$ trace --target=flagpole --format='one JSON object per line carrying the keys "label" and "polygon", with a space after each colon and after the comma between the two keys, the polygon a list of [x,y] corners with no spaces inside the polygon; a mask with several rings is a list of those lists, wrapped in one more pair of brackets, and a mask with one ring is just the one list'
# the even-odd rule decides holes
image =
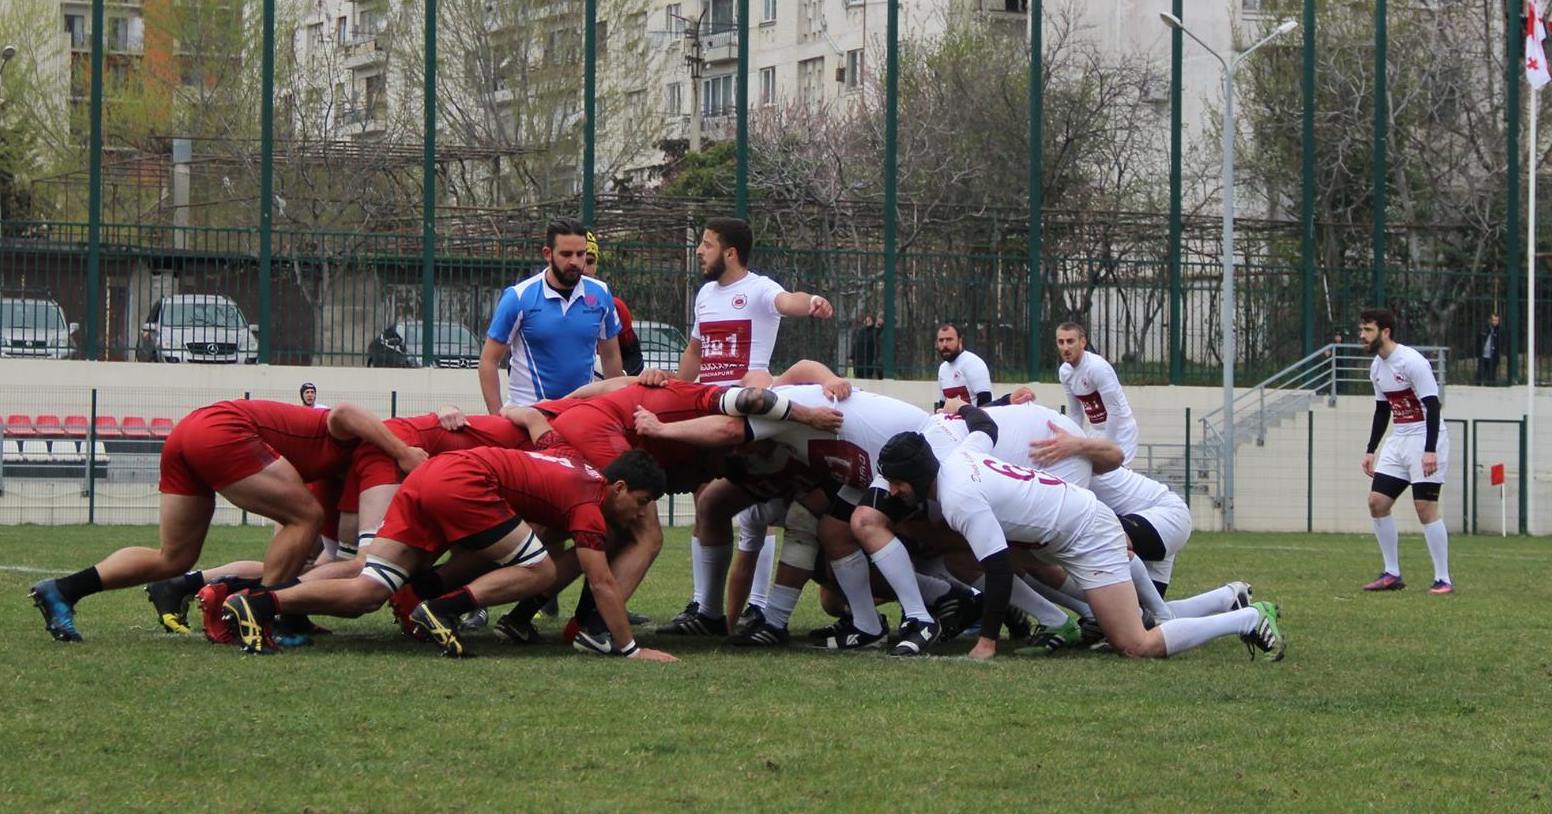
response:
{"label": "flagpole", "polygon": [[[1539,90],[1533,86],[1530,90],[1528,156],[1529,175],[1528,182],[1529,199],[1528,206],[1526,255],[1527,267],[1527,355],[1528,361],[1526,419],[1526,477],[1525,482],[1530,493],[1524,503],[1526,507],[1526,532],[1535,534],[1535,469],[1533,465],[1535,441],[1534,420],[1536,387],[1535,318],[1536,198],[1538,145],[1537,138]],[[1537,24],[1542,25],[1538,15]]]}

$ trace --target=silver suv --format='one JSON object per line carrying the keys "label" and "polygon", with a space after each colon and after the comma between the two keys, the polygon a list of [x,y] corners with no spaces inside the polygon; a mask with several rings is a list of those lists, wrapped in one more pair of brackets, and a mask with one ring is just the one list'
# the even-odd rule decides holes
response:
{"label": "silver suv", "polygon": [[165,296],[155,303],[143,325],[135,356],[137,361],[230,364],[254,364],[258,362],[259,343],[257,337],[258,325],[249,324],[235,303],[225,295],[207,294]]}
{"label": "silver suv", "polygon": [[0,302],[0,357],[67,358],[75,354],[74,336],[79,328],[77,323],[67,323],[61,306],[53,299],[31,298],[2,298]]}

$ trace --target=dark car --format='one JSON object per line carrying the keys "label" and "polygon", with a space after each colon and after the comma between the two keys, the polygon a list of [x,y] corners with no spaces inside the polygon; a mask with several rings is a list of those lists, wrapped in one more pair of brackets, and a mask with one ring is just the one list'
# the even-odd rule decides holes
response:
{"label": "dark car", "polygon": [[[418,321],[401,321],[390,326],[374,339],[369,347],[366,363],[368,367],[389,367],[410,368],[422,366],[422,323]],[[433,349],[433,363],[436,368],[477,368],[483,344],[479,338],[459,322],[434,322]]]}

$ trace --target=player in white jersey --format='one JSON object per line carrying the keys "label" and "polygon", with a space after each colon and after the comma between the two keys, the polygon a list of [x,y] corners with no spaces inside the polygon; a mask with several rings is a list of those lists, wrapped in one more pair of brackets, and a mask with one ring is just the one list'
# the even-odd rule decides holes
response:
{"label": "player in white jersey", "polygon": [[1113,368],[1108,361],[1087,349],[1087,330],[1075,322],[1065,322],[1056,328],[1057,347],[1063,363],[1059,371],[1059,378],[1068,402],[1069,413],[1075,422],[1086,420],[1092,430],[1116,443],[1125,455],[1124,465],[1129,466],[1136,452],[1138,433],[1136,421]]}
{"label": "player in white jersey", "polygon": [[935,348],[943,360],[938,369],[938,383],[942,398],[938,402],[939,408],[948,400],[956,398],[976,406],[984,406],[992,401],[992,384],[988,367],[980,357],[964,348],[962,335],[957,325],[949,322],[938,326],[935,343]]}
{"label": "player in white jersey", "polygon": [[[854,390],[849,397],[832,405],[844,415],[840,432],[798,431],[761,420],[727,421],[721,416],[662,424],[638,419],[637,433],[706,446],[723,446],[745,440],[770,439],[791,449],[806,464],[822,464],[839,486],[829,514],[820,520],[819,534],[838,582],[850,605],[851,618],[840,623],[824,643],[827,649],[843,650],[879,646],[887,636],[875,611],[867,564],[871,561],[894,591],[902,609],[901,641],[891,652],[901,656],[919,653],[936,640],[940,627],[922,600],[921,580],[951,595],[948,585],[932,577],[917,577],[905,546],[890,534],[888,540],[855,536],[860,516],[876,516],[887,531],[887,519],[878,509],[862,504],[875,479],[877,455],[885,442],[896,433],[920,428],[929,416],[918,407],[881,395]],[[784,628],[806,576],[794,583],[784,578],[785,569],[778,571],[776,585],[796,589],[788,593],[772,590],[766,621]],[[823,406],[832,404],[818,385],[775,387],[794,404]]]}
{"label": "player in white jersey", "polygon": [[[1028,402],[1014,405],[996,405],[982,408],[998,426],[998,436],[993,455],[1011,463],[1024,463],[1028,461],[1036,443],[1052,438],[1060,430],[1079,437],[1083,433],[1070,418],[1039,404]],[[964,421],[956,414],[960,403],[951,399],[943,412],[932,415],[920,430],[939,458],[948,454],[968,436],[968,430]],[[1094,466],[1090,459],[1081,455],[1066,455],[1050,464],[1049,471],[1068,483],[1087,488],[1090,483]],[[1120,457],[1116,456],[1115,460],[1102,468],[1112,469],[1121,465]]]}
{"label": "player in white jersey", "polygon": [[969,406],[960,411],[970,427],[968,438],[940,463],[921,433],[903,433],[892,438],[879,454],[880,467],[893,495],[909,503],[938,502],[948,525],[967,540],[987,574],[981,636],[969,655],[982,660],[993,656],[1014,577],[1009,543],[1062,565],[1079,582],[1102,629],[1116,650],[1134,657],[1162,657],[1176,654],[1219,637],[1236,634],[1271,660],[1281,659],[1284,649],[1274,604],[1263,602],[1247,608],[1200,618],[1168,620],[1145,630],[1129,571],[1126,537],[1117,517],[1088,491],[1065,483],[1048,473],[1002,461],[990,454],[996,443],[997,426],[984,412]]}
{"label": "player in white jersey", "polygon": [[[770,384],[769,364],[783,316],[827,319],[833,316],[833,307],[824,297],[803,292],[787,292],[776,282],[747,268],[753,246],[753,234],[747,221],[735,218],[708,219],[696,253],[705,283],[697,293],[690,338],[675,374],[683,379],[708,384],[748,384],[762,387]],[[714,585],[722,585],[734,556],[731,525],[709,504],[703,506],[698,493],[696,526],[689,545],[695,594],[684,610],[657,632],[674,635],[725,634],[726,626],[721,596],[708,596]],[[775,553],[763,546],[756,552],[737,551],[736,557],[758,556],[752,584],[769,584]],[[749,571],[741,561],[736,574]],[[748,596],[750,588],[742,585],[740,593]]]}
{"label": "player in white jersey", "polygon": [[[1410,484],[1414,504],[1434,566],[1435,578],[1429,593],[1438,595],[1454,593],[1448,566],[1448,534],[1437,503],[1448,465],[1449,443],[1447,428],[1442,423],[1439,389],[1430,364],[1417,351],[1393,340],[1394,315],[1386,309],[1363,310],[1360,319],[1360,340],[1375,355],[1370,371],[1376,402],[1370,437],[1362,463],[1364,473],[1372,477],[1368,506],[1385,568],[1377,579],[1363,586],[1366,591],[1398,590],[1404,588],[1400,570],[1398,533],[1391,511],[1395,501]],[[1390,421],[1395,426],[1376,462],[1375,451]]]}

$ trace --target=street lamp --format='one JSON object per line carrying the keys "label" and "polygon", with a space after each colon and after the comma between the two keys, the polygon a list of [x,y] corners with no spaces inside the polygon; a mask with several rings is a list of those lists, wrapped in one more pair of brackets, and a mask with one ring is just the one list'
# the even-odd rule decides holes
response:
{"label": "street lamp", "polygon": [[[8,63],[17,54],[17,47],[13,44],[7,44],[0,48],[0,77],[3,77],[4,70]],[[0,240],[3,240],[3,209],[0,209]],[[5,102],[3,95],[0,95],[0,113],[3,113]],[[0,207],[3,207],[3,199],[0,199]],[[3,86],[0,86],[0,93],[3,93]]]}
{"label": "street lamp", "polygon": [[1220,305],[1223,369],[1223,428],[1220,440],[1220,472],[1223,485],[1222,503],[1224,530],[1234,530],[1234,476],[1235,434],[1234,405],[1234,372],[1236,349],[1234,321],[1235,305],[1234,262],[1234,134],[1233,77],[1239,65],[1255,51],[1275,38],[1296,29],[1298,23],[1291,19],[1284,20],[1271,32],[1245,51],[1228,61],[1188,29],[1179,18],[1169,12],[1161,12],[1159,16],[1166,25],[1185,34],[1204,48],[1223,67],[1222,178],[1223,195],[1222,254],[1222,301]]}

